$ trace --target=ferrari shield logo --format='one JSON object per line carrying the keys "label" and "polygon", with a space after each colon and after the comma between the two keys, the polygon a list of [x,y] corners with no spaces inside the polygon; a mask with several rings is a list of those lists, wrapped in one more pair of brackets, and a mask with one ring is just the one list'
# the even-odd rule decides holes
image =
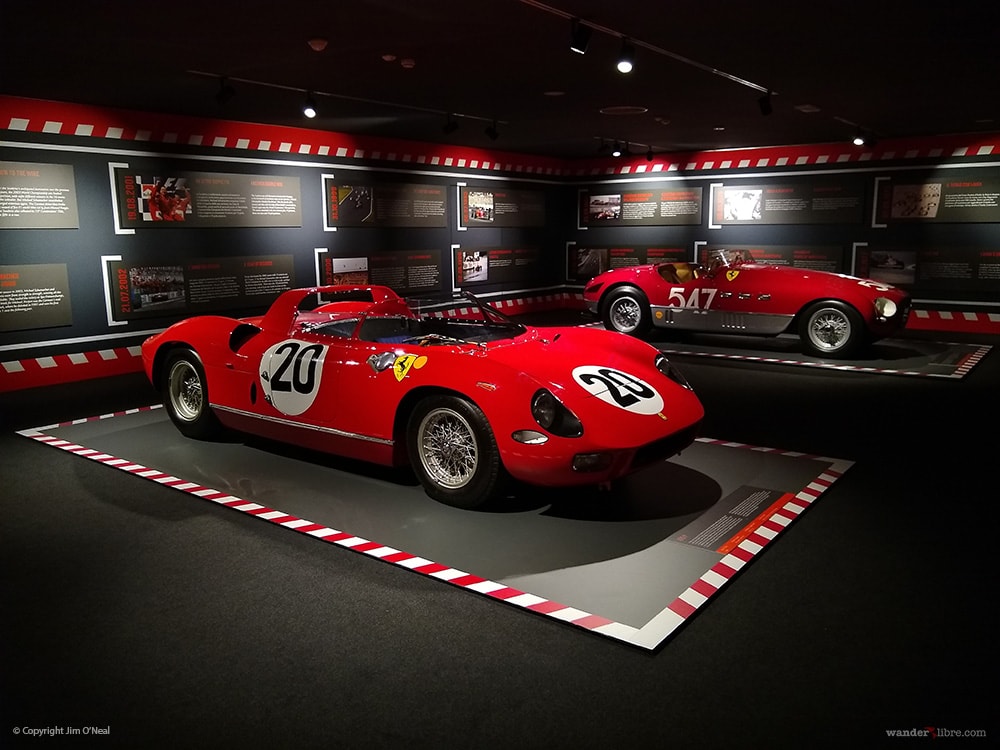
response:
{"label": "ferrari shield logo", "polygon": [[733,281],[737,278],[740,273],[740,270],[728,270],[726,273],[726,277],[729,282]]}
{"label": "ferrari shield logo", "polygon": [[427,363],[427,356],[409,355],[400,355],[395,360],[393,367],[394,374],[397,381],[402,381],[407,375],[411,369],[420,369]]}

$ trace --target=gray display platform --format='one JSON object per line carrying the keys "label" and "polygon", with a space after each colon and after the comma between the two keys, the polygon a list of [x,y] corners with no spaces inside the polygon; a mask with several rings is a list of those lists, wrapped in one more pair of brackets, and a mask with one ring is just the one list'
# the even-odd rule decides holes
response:
{"label": "gray display platform", "polygon": [[646,649],[656,648],[754,558],[853,464],[847,461],[701,438],[681,455],[615,484],[613,490],[522,488],[494,511],[466,511],[445,506],[428,498],[411,474],[239,437],[225,442],[194,442],[181,436],[158,405],[124,412],[19,431],[20,435],[281,526],[557,620]]}
{"label": "gray display platform", "polygon": [[991,345],[901,339],[887,339],[876,342],[862,355],[852,359],[826,359],[814,357],[801,352],[801,345],[796,337],[780,337],[772,339],[738,336],[718,336],[705,334],[690,336],[681,342],[652,339],[651,343],[666,354],[704,357],[719,359],[811,367],[844,371],[957,379],[965,377],[991,350]]}

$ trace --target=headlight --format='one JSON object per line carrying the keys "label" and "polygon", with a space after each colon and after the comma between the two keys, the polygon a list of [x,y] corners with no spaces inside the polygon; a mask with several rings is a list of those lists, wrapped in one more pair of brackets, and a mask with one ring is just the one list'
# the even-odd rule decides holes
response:
{"label": "headlight", "polygon": [[544,429],[556,435],[564,437],[580,437],[583,433],[582,425],[577,417],[568,409],[547,389],[540,389],[533,395],[531,403],[531,413],[538,424]]}
{"label": "headlight", "polygon": [[891,300],[884,297],[879,297],[875,299],[874,304],[875,310],[878,316],[887,319],[893,317],[897,312],[897,305]]}
{"label": "headlight", "polygon": [[686,379],[676,367],[674,367],[667,357],[661,353],[655,356],[654,364],[657,370],[670,379],[689,390],[693,390]]}

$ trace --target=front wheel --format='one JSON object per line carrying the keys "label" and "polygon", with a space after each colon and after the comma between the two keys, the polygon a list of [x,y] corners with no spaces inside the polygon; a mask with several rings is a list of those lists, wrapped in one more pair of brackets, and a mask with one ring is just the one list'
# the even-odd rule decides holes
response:
{"label": "front wheel", "polygon": [[407,448],[415,473],[429,496],[445,504],[466,509],[472,509],[484,505],[498,493],[505,475],[494,435],[485,416],[477,406],[467,400],[452,396],[439,395],[428,397],[419,402],[409,418],[407,429]]}
{"label": "front wheel", "polygon": [[629,287],[623,287],[611,291],[604,303],[602,319],[606,328],[617,332],[635,336],[640,336],[647,332],[651,324],[651,316],[649,303],[644,293],[637,288]]}
{"label": "front wheel", "polygon": [[189,349],[176,350],[168,356],[163,384],[163,401],[168,414],[180,432],[187,437],[199,439],[206,439],[214,436],[221,431],[221,426],[209,405],[207,388],[204,370],[197,355]]}
{"label": "front wheel", "polygon": [[859,313],[848,304],[838,301],[816,302],[804,312],[800,324],[800,337],[807,352],[817,357],[845,357],[855,352],[861,345],[865,335],[863,321]]}

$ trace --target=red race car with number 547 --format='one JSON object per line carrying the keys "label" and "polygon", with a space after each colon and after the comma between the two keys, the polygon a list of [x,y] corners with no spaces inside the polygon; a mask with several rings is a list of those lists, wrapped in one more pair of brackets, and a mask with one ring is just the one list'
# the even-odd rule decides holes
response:
{"label": "red race car with number 547", "polygon": [[611,270],[594,277],[585,287],[583,296],[589,310],[601,318],[608,329],[638,336],[655,327],[680,331],[771,336],[787,333],[798,334],[806,352],[819,357],[849,357],[870,343],[904,328],[912,300],[907,292],[882,282],[835,273],[756,263],[748,250],[712,249],[707,267],[681,262],[652,264]]}
{"label": "red race car with number 547", "polygon": [[693,441],[704,411],[696,395],[664,355],[649,344],[606,331],[577,327],[534,328],[515,322],[471,296],[432,304],[409,304],[385,286],[333,286],[291,290],[280,295],[263,316],[239,319],[220,316],[191,317],[145,340],[141,351],[147,376],[161,390],[168,415],[185,436],[207,439],[222,427],[391,467],[409,464],[429,496],[448,504],[472,509],[501,494],[508,478],[543,487],[603,484],[678,453]]}

